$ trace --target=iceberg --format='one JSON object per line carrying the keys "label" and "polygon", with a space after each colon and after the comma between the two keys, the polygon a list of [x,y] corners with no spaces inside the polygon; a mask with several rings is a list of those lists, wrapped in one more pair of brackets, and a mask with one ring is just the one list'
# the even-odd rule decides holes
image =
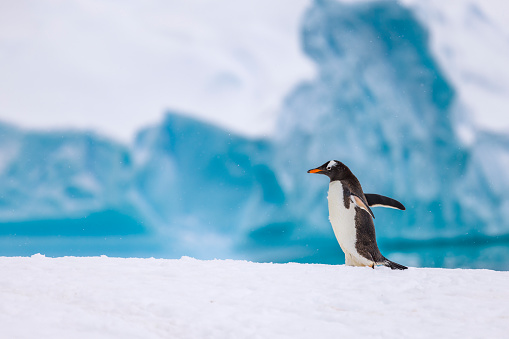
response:
{"label": "iceberg", "polygon": [[2,124],[0,128],[1,158],[0,179],[0,219],[14,221],[28,218],[43,217],[52,218],[58,216],[78,216],[88,212],[106,209],[129,209],[129,201],[118,198],[125,197],[130,189],[130,179],[132,168],[130,151],[126,147],[91,133],[69,131],[35,132],[22,131],[11,126]]}
{"label": "iceberg", "polygon": [[[145,224],[142,212],[137,206],[137,195],[133,188],[132,179],[134,170],[130,150],[124,146],[90,132],[64,131],[48,131],[42,132],[24,131],[10,125],[0,124],[0,156],[1,160],[0,177],[0,255],[29,255],[40,252],[50,255],[67,255],[71,254],[92,255],[100,254],[125,255],[136,253],[148,255],[159,253],[159,247],[155,242],[144,239],[154,233],[150,225]],[[138,237],[138,241],[130,241],[128,237]],[[140,253],[139,247],[146,249]]]}
{"label": "iceberg", "polygon": [[168,113],[162,124],[145,129],[138,134],[133,150],[133,157],[136,169],[135,178],[137,192],[144,198],[147,213],[160,227],[160,231],[174,239],[184,253],[207,257],[227,257],[241,241],[245,232],[271,222],[273,216],[271,212],[278,209],[285,201],[285,195],[278,182],[271,163],[274,156],[271,145],[268,141],[248,139],[206,123],[173,112]]}
{"label": "iceberg", "polygon": [[[290,196],[313,203],[325,188],[313,179],[304,179],[306,169],[331,159],[338,159],[347,164],[359,178],[366,192],[376,192],[404,201],[410,211],[393,217],[397,222],[385,224],[379,228],[381,237],[432,238],[438,235],[451,237],[477,228],[475,214],[469,223],[462,212],[461,198],[456,193],[469,165],[468,153],[459,142],[451,122],[451,117],[458,108],[454,91],[429,53],[427,33],[414,18],[412,12],[393,2],[379,2],[348,5],[332,1],[317,1],[305,16],[302,29],[304,50],[317,64],[318,78],[300,85],[288,98],[279,123],[277,144],[279,153],[291,156],[280,159],[279,167],[286,177],[294,179],[285,189],[296,190]],[[289,154],[285,149],[297,150],[301,166],[288,166],[297,159],[297,154]],[[380,211],[383,221],[387,213]]]}
{"label": "iceberg", "polygon": [[[31,132],[0,124],[1,159],[0,176],[0,233],[5,237],[57,237],[60,245],[45,248],[45,254],[63,255],[74,245],[81,250],[76,253],[144,256],[251,259],[256,261],[342,263],[343,257],[329,224],[326,199],[327,183],[323,178],[307,175],[307,170],[332,159],[340,160],[349,166],[362,183],[365,192],[383,194],[401,201],[408,209],[404,212],[375,208],[377,234],[381,250],[407,265],[507,268],[509,225],[508,177],[503,170],[509,166],[509,139],[485,132],[476,132],[472,142],[465,146],[460,140],[458,119],[466,109],[430,51],[428,31],[416,20],[412,11],[395,2],[347,3],[323,0],[314,2],[303,18],[301,35],[304,53],[315,62],[317,77],[297,85],[283,102],[275,134],[264,139],[248,138],[171,110],[160,123],[140,130],[132,146],[124,146],[95,134],[69,131]],[[3,247],[3,253],[17,253],[14,246]],[[75,237],[88,237],[85,243],[77,242]]]}
{"label": "iceberg", "polygon": [[302,26],[303,47],[306,54],[315,61],[318,77],[298,86],[288,97],[281,114],[275,140],[277,171],[289,200],[288,205],[293,207],[291,214],[305,223],[310,230],[327,224],[326,184],[319,178],[307,178],[305,171],[331,159],[337,159],[346,163],[359,178],[365,191],[391,196],[403,202],[408,207],[404,213],[376,209],[377,234],[382,244],[401,242],[392,248],[408,247],[402,243],[415,244],[419,241],[441,248],[466,241],[470,245],[508,240],[509,226],[507,219],[507,176],[501,175],[507,167],[509,146],[507,138],[478,132],[475,141],[467,147],[460,142],[454,120],[466,112],[452,87],[430,53],[427,31],[419,24],[411,11],[394,2],[381,2],[346,4],[334,1],[316,1],[306,14]]}

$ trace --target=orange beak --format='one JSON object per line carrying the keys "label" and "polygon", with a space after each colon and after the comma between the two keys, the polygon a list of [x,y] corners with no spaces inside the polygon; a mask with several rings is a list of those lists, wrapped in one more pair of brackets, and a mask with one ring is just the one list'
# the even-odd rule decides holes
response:
{"label": "orange beak", "polygon": [[317,168],[316,169],[312,169],[307,171],[307,173],[317,173],[321,172],[321,170]]}

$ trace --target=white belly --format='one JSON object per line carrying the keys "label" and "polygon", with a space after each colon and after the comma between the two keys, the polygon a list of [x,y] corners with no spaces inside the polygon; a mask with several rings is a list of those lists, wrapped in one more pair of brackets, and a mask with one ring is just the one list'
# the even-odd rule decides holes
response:
{"label": "white belly", "polygon": [[372,262],[359,255],[356,249],[355,206],[352,202],[349,209],[345,208],[343,201],[343,184],[339,181],[332,181],[329,186],[328,196],[329,218],[335,235],[338,241],[340,246],[345,254],[345,261],[347,265],[360,266],[371,266]]}

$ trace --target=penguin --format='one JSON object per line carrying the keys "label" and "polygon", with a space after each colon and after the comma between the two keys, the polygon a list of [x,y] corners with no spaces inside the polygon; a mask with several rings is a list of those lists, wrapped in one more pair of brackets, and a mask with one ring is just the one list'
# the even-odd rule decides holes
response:
{"label": "penguin", "polygon": [[364,194],[361,184],[348,167],[338,160],[331,160],[318,167],[307,172],[327,175],[330,179],[328,195],[329,219],[338,242],[345,255],[345,264],[349,266],[368,266],[374,269],[376,265],[384,265],[392,269],[403,270],[408,268],[391,261],[382,255],[377,245],[373,220],[375,217],[370,207],[380,206],[404,210],[406,209],[400,202],[384,196],[375,194]]}

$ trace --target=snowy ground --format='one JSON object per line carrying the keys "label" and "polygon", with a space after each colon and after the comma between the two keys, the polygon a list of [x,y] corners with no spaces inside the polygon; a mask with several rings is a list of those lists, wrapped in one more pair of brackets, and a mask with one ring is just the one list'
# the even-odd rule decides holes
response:
{"label": "snowy ground", "polygon": [[509,272],[482,270],[411,269],[405,271],[393,271],[383,268],[371,269],[340,266],[293,264],[263,264],[240,261],[201,261],[189,258],[177,260],[155,259],[122,259],[102,257],[86,258],[67,257],[55,259],[37,255],[30,257],[0,258],[0,325],[2,337],[9,338],[279,338],[479,338],[507,338],[509,327]]}

